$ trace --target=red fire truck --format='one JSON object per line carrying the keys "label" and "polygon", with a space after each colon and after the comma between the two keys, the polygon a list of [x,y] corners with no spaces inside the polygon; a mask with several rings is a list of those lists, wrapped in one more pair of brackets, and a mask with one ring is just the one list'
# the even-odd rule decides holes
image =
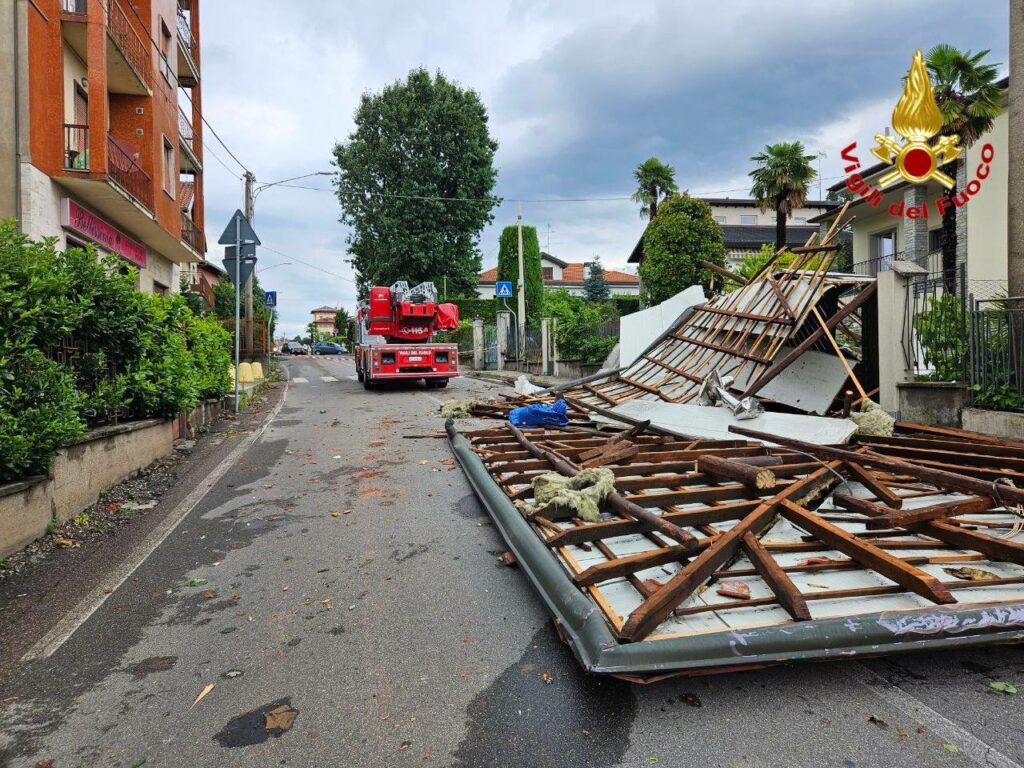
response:
{"label": "red fire truck", "polygon": [[423,379],[428,387],[444,388],[451,377],[458,375],[458,344],[431,342],[436,331],[457,329],[459,319],[458,306],[439,302],[436,288],[432,282],[423,282],[410,289],[406,281],[399,281],[388,287],[372,287],[368,300],[360,301],[355,320],[355,359],[358,377],[368,391],[384,380]]}

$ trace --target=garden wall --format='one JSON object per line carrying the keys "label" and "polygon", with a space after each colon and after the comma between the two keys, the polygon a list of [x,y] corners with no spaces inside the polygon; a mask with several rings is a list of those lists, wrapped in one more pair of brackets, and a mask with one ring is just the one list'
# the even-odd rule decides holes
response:
{"label": "garden wall", "polygon": [[52,519],[62,524],[96,502],[101,492],[144,468],[157,459],[170,454],[173,449],[173,421],[150,419],[91,430],[83,440],[73,445],[59,449],[48,474],[0,486],[0,556],[19,550],[44,534]]}

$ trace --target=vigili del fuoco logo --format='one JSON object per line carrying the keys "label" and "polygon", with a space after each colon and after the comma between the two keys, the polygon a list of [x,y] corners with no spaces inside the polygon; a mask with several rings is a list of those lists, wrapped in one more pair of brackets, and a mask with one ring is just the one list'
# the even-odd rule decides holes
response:
{"label": "vigili del fuoco logo", "polygon": [[[905,81],[904,91],[892,113],[892,128],[903,140],[899,140],[888,134],[876,134],[871,153],[884,163],[893,166],[872,183],[865,180],[859,172],[861,164],[855,153],[857,146],[855,141],[842,150],[841,156],[848,164],[843,170],[850,175],[845,180],[846,189],[876,208],[882,206],[884,189],[902,180],[912,184],[924,184],[933,180],[949,191],[955,186],[955,180],[941,168],[965,153],[958,135],[938,135],[943,125],[942,117],[921,50],[917,50]],[[939,217],[952,206],[963,207],[980,191],[982,183],[989,175],[994,149],[990,142],[981,147],[981,161],[963,189],[952,195],[945,194],[915,206],[906,206],[901,199],[887,207],[891,216],[926,220],[933,215]]]}

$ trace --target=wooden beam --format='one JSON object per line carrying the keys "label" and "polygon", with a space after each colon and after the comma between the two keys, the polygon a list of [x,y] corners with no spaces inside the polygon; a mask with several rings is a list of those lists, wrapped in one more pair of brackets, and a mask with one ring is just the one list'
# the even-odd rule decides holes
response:
{"label": "wooden beam", "polygon": [[[730,432],[800,450],[822,459],[844,462],[862,463],[868,461],[884,466],[888,471],[896,470],[939,488],[955,490],[978,496],[986,496],[993,492],[992,481],[979,479],[971,476],[909,462],[893,457],[870,452],[859,453],[831,446],[824,446],[750,429],[733,424],[728,427]],[[998,491],[1005,500],[1024,504],[1024,489],[1002,484]]]}
{"label": "wooden beam", "polygon": [[[650,523],[654,529],[680,544],[686,546],[692,546],[697,542],[696,537],[674,524],[666,521],[656,514],[629,501],[616,492],[612,492],[606,498],[606,503],[622,515]],[[580,472],[579,468],[565,459],[530,442],[518,428],[510,424],[509,428],[520,444],[536,457],[546,459],[560,473],[568,477],[573,477]]]}
{"label": "wooden beam", "polygon": [[877,529],[899,527],[905,527],[910,524],[932,520],[940,520],[964,514],[974,514],[991,509],[995,504],[991,498],[981,497],[970,497],[965,499],[942,503],[910,510],[896,511],[867,520],[867,529]]}
{"label": "wooden beam", "polygon": [[621,636],[630,641],[639,641],[648,635],[671,614],[674,608],[690,596],[700,584],[734,555],[747,531],[757,535],[773,521],[778,505],[786,498],[800,498],[819,489],[829,481],[831,470],[839,464],[834,462],[830,467],[823,467],[792,484],[773,496],[761,502],[755,509],[726,532],[717,537],[713,543],[674,575],[672,579],[631,613],[621,630]]}
{"label": "wooden beam", "polygon": [[900,509],[903,503],[903,499],[885,484],[881,482],[873,472],[854,462],[846,462],[846,468],[853,474],[855,479],[871,491],[874,496],[891,508]]}
{"label": "wooden beam", "polygon": [[902,586],[907,590],[940,604],[955,603],[955,599],[936,577],[907,564],[902,560],[844,530],[786,499],[782,501],[781,514],[798,527],[815,536],[823,542]]}
{"label": "wooden beam", "polygon": [[701,311],[760,322],[784,325],[792,325],[795,321],[791,318],[775,315],[767,315],[723,308],[710,305],[702,305],[694,309]]}
{"label": "wooden beam", "polygon": [[775,560],[764,548],[753,534],[748,531],[742,538],[742,547],[761,577],[775,594],[780,605],[797,621],[809,620],[811,615],[806,602],[796,586]]}
{"label": "wooden beam", "polygon": [[699,471],[725,481],[737,482],[749,488],[757,490],[768,490],[776,486],[776,476],[770,469],[751,466],[725,458],[717,456],[700,456],[697,462],[697,467]]}
{"label": "wooden beam", "polygon": [[772,360],[751,354],[745,351],[728,347],[711,342],[687,336],[679,333],[674,332],[669,334],[672,338],[680,341],[716,351],[729,355],[739,357],[763,365],[769,365]]}
{"label": "wooden beam", "polygon": [[693,546],[672,546],[616,558],[593,565],[573,577],[574,582],[580,587],[584,587],[661,565],[685,560],[693,554],[704,549],[711,543],[711,539],[697,541]]}
{"label": "wooden beam", "polygon": [[619,405],[618,401],[605,394],[596,388],[588,384],[584,383],[580,385],[588,392],[602,400],[612,405]]}
{"label": "wooden beam", "polygon": [[701,262],[705,268],[741,286],[745,286],[748,284],[746,280],[740,276],[712,262],[706,261]]}
{"label": "wooden beam", "polygon": [[[819,326],[780,360],[776,362],[745,390],[743,396],[749,396],[758,392],[818,341],[823,334],[823,329]],[[877,291],[877,283],[872,282],[853,299],[842,308],[826,320],[825,327],[831,330],[844,318],[855,311]]]}

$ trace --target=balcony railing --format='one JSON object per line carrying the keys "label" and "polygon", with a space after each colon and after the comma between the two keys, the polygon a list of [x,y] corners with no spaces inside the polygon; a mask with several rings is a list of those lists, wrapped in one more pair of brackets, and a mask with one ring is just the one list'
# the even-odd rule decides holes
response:
{"label": "balcony railing", "polygon": [[115,44],[138,74],[147,85],[151,87],[151,66],[147,47],[131,25],[128,17],[117,0],[109,0],[108,11],[108,31]]}
{"label": "balcony railing", "polygon": [[190,246],[197,252],[201,254],[205,253],[205,240],[203,230],[183,211],[181,214],[181,239]]}
{"label": "balcony railing", "polygon": [[194,133],[191,121],[184,111],[179,106],[178,125],[179,133],[181,140],[188,144],[194,150],[195,148],[193,143],[194,139]]}
{"label": "balcony railing", "polygon": [[210,309],[214,308],[216,304],[216,299],[212,288],[208,282],[197,276],[195,276],[190,286],[191,292],[201,295]]}
{"label": "balcony railing", "polygon": [[61,10],[63,13],[83,16],[87,15],[87,0],[61,0]]}
{"label": "balcony railing", "polygon": [[137,153],[131,154],[126,150],[121,142],[108,135],[108,176],[139,202],[149,210],[153,212],[153,186],[152,179],[139,164],[137,160]]}
{"label": "balcony railing", "polygon": [[66,170],[89,171],[89,145],[88,126],[79,124],[64,124],[64,155],[63,166]]}
{"label": "balcony railing", "polygon": [[177,27],[181,43],[185,45],[194,64],[198,64],[198,52],[196,42],[191,30],[190,21],[179,8],[177,15]]}

